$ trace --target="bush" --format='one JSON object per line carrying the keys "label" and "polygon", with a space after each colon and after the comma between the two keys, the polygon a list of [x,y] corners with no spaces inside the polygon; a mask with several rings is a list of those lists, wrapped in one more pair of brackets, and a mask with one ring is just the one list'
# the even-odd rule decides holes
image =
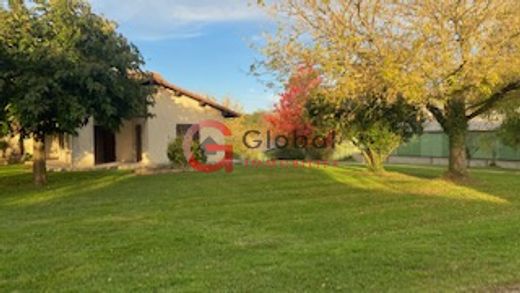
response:
{"label": "bush", "polygon": [[[168,145],[167,154],[168,158],[174,167],[187,167],[188,162],[184,154],[183,145],[183,139],[179,137],[172,142]],[[199,142],[194,141],[191,150],[194,155],[195,159],[200,162],[205,163],[207,160],[207,158],[202,147]]]}
{"label": "bush", "polygon": [[266,151],[266,155],[271,159],[278,160],[304,160],[306,157],[305,150],[303,149],[291,148],[278,148]]}
{"label": "bush", "polygon": [[333,149],[328,147],[321,149],[309,147],[310,148],[289,148],[279,149],[277,148],[270,150],[265,153],[268,158],[274,160],[327,160],[331,158],[333,153]]}
{"label": "bush", "polygon": [[334,152],[334,151],[335,150],[330,147],[326,147],[328,148],[309,148],[305,149],[305,153],[307,161],[308,160],[327,160],[331,159]]}

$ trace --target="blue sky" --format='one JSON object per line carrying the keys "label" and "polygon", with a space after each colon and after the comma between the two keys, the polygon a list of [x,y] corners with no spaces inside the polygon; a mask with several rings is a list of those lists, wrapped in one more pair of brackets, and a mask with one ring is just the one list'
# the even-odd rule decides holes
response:
{"label": "blue sky", "polygon": [[248,0],[96,0],[90,0],[96,12],[101,13],[120,24],[119,30],[139,48],[147,64],[145,69],[159,72],[170,82],[194,91],[220,99],[228,97],[240,102],[248,112],[261,109],[269,109],[275,103],[277,95],[248,73],[249,68],[259,56],[257,52],[249,47],[252,43],[260,42],[262,32],[272,30],[272,24],[261,10],[254,6],[248,5]]}

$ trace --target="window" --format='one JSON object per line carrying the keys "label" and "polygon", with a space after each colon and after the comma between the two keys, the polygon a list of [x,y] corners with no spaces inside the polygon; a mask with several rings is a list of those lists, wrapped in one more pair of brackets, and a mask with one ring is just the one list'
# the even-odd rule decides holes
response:
{"label": "window", "polygon": [[[180,124],[176,125],[176,136],[179,137],[183,138],[186,135],[187,131],[195,124]],[[200,134],[198,131],[194,136],[194,141],[200,142]]]}

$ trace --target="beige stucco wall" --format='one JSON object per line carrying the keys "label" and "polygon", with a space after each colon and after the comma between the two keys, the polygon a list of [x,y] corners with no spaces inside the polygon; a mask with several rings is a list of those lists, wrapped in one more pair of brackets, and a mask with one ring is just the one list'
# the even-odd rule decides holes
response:
{"label": "beige stucco wall", "polygon": [[[63,137],[63,145],[60,144],[60,135],[52,135],[46,136],[46,152],[47,160],[51,161],[55,160],[65,164],[71,164],[72,160],[72,152],[71,147],[72,139],[70,135],[65,134]],[[32,139],[31,142],[32,145]]]}
{"label": "beige stucco wall", "polygon": [[[171,90],[160,88],[156,94],[155,104],[151,111],[154,117],[147,120],[145,127],[143,129],[144,148],[143,155],[143,162],[146,164],[165,164],[169,163],[167,156],[167,147],[169,142],[173,141],[176,137],[176,124],[198,124],[200,121],[209,119],[220,121],[225,121],[220,111],[208,106],[202,107],[199,102],[184,96],[176,96]],[[223,140],[217,131],[210,129],[202,129],[200,136],[201,143],[210,135],[219,144],[223,143]],[[208,161],[212,162],[222,157],[222,153],[208,157]]]}
{"label": "beige stucco wall", "polygon": [[[78,168],[87,168],[95,165],[95,156],[94,152],[95,148],[94,133],[94,122],[92,118],[88,124],[78,131],[78,135],[72,138],[73,153],[72,157],[73,167]],[[134,120],[124,121],[119,131],[115,133],[116,141],[116,162],[131,163],[136,161],[135,140],[135,126],[140,123],[143,123],[142,119],[132,119]]]}
{"label": "beige stucco wall", "polygon": [[[48,135],[45,142],[46,150],[46,154],[47,160],[52,161],[54,160],[69,164],[71,163],[71,158],[72,152],[70,148],[70,135],[64,135],[64,147],[61,149],[60,144],[59,135]],[[6,152],[6,158],[14,154],[20,154],[21,152],[19,145],[19,135],[14,135],[16,136],[1,138],[9,143],[9,147]],[[30,137],[23,140],[24,150],[25,153],[31,155],[33,154],[33,139]]]}
{"label": "beige stucco wall", "polygon": [[[136,161],[135,139],[135,125],[142,125],[143,165],[155,165],[168,164],[167,151],[168,144],[176,138],[176,124],[197,124],[201,121],[209,119],[220,121],[225,121],[220,111],[208,106],[202,107],[199,102],[185,96],[177,96],[170,90],[160,87],[155,97],[155,104],[150,110],[154,117],[146,119],[136,119],[125,121],[120,129],[116,134],[116,158],[118,162],[131,163]],[[94,122],[92,118],[86,126],[80,129],[77,136],[72,138],[72,166],[76,168],[87,168],[95,165],[94,148]],[[224,140],[218,131],[213,129],[202,129],[200,136],[201,143],[210,135],[218,144],[223,144]],[[211,162],[219,160],[224,156],[221,152],[215,155],[209,155],[207,159]]]}
{"label": "beige stucco wall", "polygon": [[94,122],[91,118],[86,125],[82,128],[78,130],[78,135],[73,137],[72,138],[72,163],[73,167],[78,168],[85,168],[90,167],[95,165],[94,148]]}
{"label": "beige stucco wall", "polygon": [[[14,154],[20,154],[19,139],[19,135],[15,135],[15,136],[4,137],[0,138],[2,140],[6,141],[9,145],[9,146],[4,155],[7,158]],[[25,139],[23,142],[26,153],[32,154],[32,138],[31,140]]]}
{"label": "beige stucco wall", "polygon": [[[203,120],[215,120],[225,122],[221,112],[209,106],[203,106],[197,101],[187,96],[176,96],[173,91],[160,87],[155,96],[155,104],[150,110],[153,117],[146,119],[136,119],[125,121],[120,129],[116,134],[116,162],[130,163],[135,162],[137,156],[135,146],[136,139],[135,134],[135,126],[140,124],[142,128],[143,165],[157,165],[168,164],[167,149],[168,144],[176,138],[177,124],[198,124]],[[86,125],[78,130],[77,136],[66,136],[67,142],[67,149],[63,150],[59,148],[59,141],[54,138],[49,138],[47,146],[48,151],[56,160],[75,168],[89,168],[95,166],[94,120],[90,119]],[[219,144],[224,144],[224,139],[218,130],[206,128],[200,132],[200,141],[203,142],[209,135]],[[208,162],[214,162],[223,158],[223,153],[219,152],[215,155],[208,155]],[[26,151],[32,154],[32,140],[26,140]]]}
{"label": "beige stucco wall", "polygon": [[142,125],[143,129],[146,122],[144,119],[134,119],[125,121],[119,130],[116,134],[116,158],[117,162],[127,163],[131,163],[136,162],[137,157],[136,148],[136,140],[135,127],[138,125]]}

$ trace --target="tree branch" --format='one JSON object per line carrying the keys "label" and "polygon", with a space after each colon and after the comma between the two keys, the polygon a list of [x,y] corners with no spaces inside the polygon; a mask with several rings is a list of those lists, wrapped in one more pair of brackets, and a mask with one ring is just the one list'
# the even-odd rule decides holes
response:
{"label": "tree branch", "polygon": [[444,129],[446,125],[446,118],[442,110],[436,106],[430,103],[429,102],[426,106],[426,107]]}
{"label": "tree branch", "polygon": [[458,67],[447,75],[441,80],[445,81],[448,80],[452,77],[461,72],[464,68],[467,62],[465,59]]}
{"label": "tree branch", "polygon": [[506,97],[508,93],[520,89],[520,80],[510,83],[497,92],[492,95],[486,100],[480,104],[481,106],[476,110],[472,113],[467,116],[468,119],[472,119],[487,112],[493,108],[497,103],[501,101]]}

